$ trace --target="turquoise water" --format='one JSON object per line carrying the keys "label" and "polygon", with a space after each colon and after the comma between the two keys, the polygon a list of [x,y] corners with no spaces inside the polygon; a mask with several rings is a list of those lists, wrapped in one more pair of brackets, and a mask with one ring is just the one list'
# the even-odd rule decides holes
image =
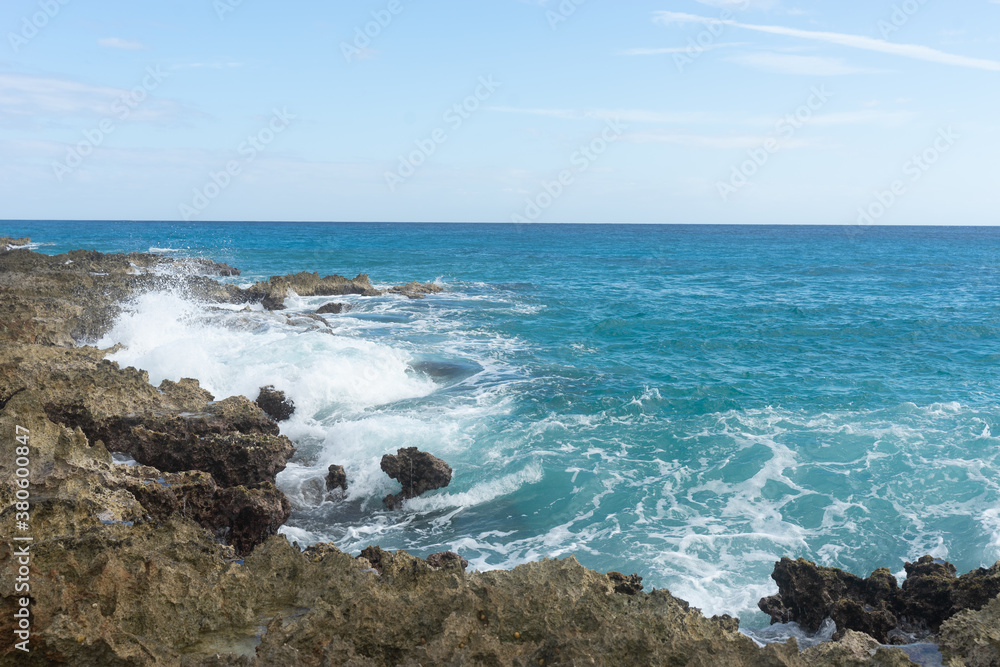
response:
{"label": "turquoise water", "polygon": [[[805,557],[865,575],[880,565],[901,573],[903,562],[927,553],[952,560],[962,572],[1000,559],[1000,494],[996,430],[1000,432],[1000,228],[897,228],[508,225],[69,223],[0,222],[0,235],[31,235],[45,253],[83,247],[107,251],[148,251],[210,257],[242,268],[241,282],[288,272],[369,273],[376,284],[436,280],[446,291],[424,300],[350,297],[352,312],[327,317],[333,337],[311,320],[213,309],[166,292],[139,299],[101,344],[121,341],[128,347],[114,358],[149,370],[153,380],[196,377],[219,397],[272,383],[289,392],[300,409],[282,428],[300,447],[295,461],[278,480],[296,508],[285,532],[302,545],[323,539],[355,553],[370,543],[423,555],[444,549],[458,550],[478,568],[510,567],[530,559],[574,554],[588,567],[640,573],[649,587],[664,587],[711,613],[738,613],[749,625],[764,623],[755,602],[775,590],[768,575],[779,556]],[[447,459],[456,471],[451,487],[411,502],[403,512],[383,511],[380,498],[397,489],[377,468],[381,455],[403,446],[417,446]],[[330,463],[345,464],[352,484],[346,498],[325,495],[320,479]],[[331,298],[292,299],[290,313],[309,312]]]}

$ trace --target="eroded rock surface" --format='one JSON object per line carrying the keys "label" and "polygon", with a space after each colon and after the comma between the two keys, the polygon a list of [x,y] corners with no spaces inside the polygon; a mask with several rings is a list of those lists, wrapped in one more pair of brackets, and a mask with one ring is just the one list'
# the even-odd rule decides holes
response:
{"label": "eroded rock surface", "polygon": [[851,630],[865,633],[883,643],[897,643],[904,634],[924,636],[936,631],[945,620],[966,609],[980,609],[1000,593],[1000,564],[956,577],[956,568],[949,563],[925,556],[914,563],[905,563],[907,578],[901,588],[887,568],[880,568],[864,579],[838,569],[818,566],[809,561],[784,558],[776,564],[772,577],[778,585],[780,593],[760,600],[759,607],[776,623],[795,621],[812,632],[817,631],[825,618],[830,617],[836,622],[839,634]]}
{"label": "eroded rock surface", "polygon": [[451,482],[452,469],[446,462],[428,453],[419,451],[416,447],[399,448],[396,455],[384,454],[380,464],[382,470],[390,477],[400,482],[402,489],[401,493],[387,495],[384,499],[385,506],[390,509],[398,507],[404,500],[416,497],[428,491],[445,487]]}
{"label": "eroded rock surface", "polygon": [[328,467],[328,473],[325,479],[327,490],[333,490],[339,488],[346,492],[348,488],[348,481],[345,469],[340,465],[333,464]]}
{"label": "eroded rock surface", "polygon": [[294,402],[287,398],[284,392],[276,390],[273,386],[269,385],[261,388],[255,402],[265,413],[277,422],[285,421],[291,417],[295,409]]}

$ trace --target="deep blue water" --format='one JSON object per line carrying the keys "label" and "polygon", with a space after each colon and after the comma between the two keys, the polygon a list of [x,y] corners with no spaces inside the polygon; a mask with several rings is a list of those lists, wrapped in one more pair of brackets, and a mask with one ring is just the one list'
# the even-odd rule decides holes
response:
{"label": "deep blue water", "polygon": [[[120,340],[129,347],[114,358],[149,370],[153,379],[196,377],[219,397],[272,383],[290,392],[300,410],[282,429],[300,445],[296,462],[278,479],[296,506],[287,534],[301,543],[328,539],[355,553],[370,542],[423,555],[448,548],[462,552],[477,568],[508,567],[533,558],[574,554],[587,566],[641,573],[648,587],[664,587],[711,613],[738,613],[753,625],[756,599],[775,590],[768,577],[777,557],[802,556],[864,575],[880,565],[901,572],[903,562],[930,552],[968,570],[1000,559],[1000,488],[997,484],[1000,419],[1000,228],[957,228],[217,223],[0,222],[0,236],[30,235],[49,254],[75,248],[212,257],[243,269],[240,282],[303,270],[346,274],[369,273],[376,284],[437,280],[447,290],[424,300],[350,297],[352,312],[327,317],[335,336],[282,314],[217,312],[172,294],[153,294],[137,303],[102,344]],[[377,468],[381,455],[403,446],[417,446],[447,459],[456,470],[452,485],[393,513],[382,510],[380,498],[396,488]],[[325,494],[320,480],[329,463],[345,463],[352,482],[346,499]],[[293,299],[291,312],[307,312],[332,299]]]}

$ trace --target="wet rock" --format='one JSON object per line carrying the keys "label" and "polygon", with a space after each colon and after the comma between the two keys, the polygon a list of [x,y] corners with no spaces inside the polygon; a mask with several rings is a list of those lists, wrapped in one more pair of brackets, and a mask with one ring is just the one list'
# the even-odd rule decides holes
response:
{"label": "wet rock", "polygon": [[449,551],[431,554],[426,558],[426,562],[432,567],[436,568],[455,567],[465,570],[468,566],[468,561],[456,553]]}
{"label": "wet rock", "polygon": [[322,305],[316,312],[316,314],[339,314],[347,312],[351,309],[350,304],[336,302],[333,302]]}
{"label": "wet rock", "polygon": [[384,499],[384,505],[391,510],[400,506],[404,500],[416,497],[428,491],[445,487],[451,482],[452,469],[446,462],[430,454],[420,451],[414,447],[397,449],[397,455],[384,454],[380,464],[381,469],[390,477],[400,482],[402,489],[401,493],[388,495]]}
{"label": "wet rock", "polygon": [[249,288],[246,293],[251,300],[260,301],[266,310],[281,310],[285,309],[284,300],[293,292],[301,296],[333,296],[353,294],[367,296],[379,296],[383,292],[373,287],[367,274],[360,274],[352,279],[337,275],[320,277],[318,273],[302,272],[292,275],[273,277],[266,282],[260,282]]}
{"label": "wet rock", "polygon": [[291,417],[295,409],[294,402],[286,398],[285,392],[276,390],[273,386],[269,385],[261,388],[255,402],[266,414],[276,421],[285,421]]}
{"label": "wet rock", "polygon": [[779,594],[761,599],[758,605],[776,623],[795,621],[814,633],[827,616],[837,624],[838,637],[847,630],[862,631],[884,644],[918,640],[937,630],[945,620],[965,609],[979,609],[1000,593],[1000,564],[956,577],[954,565],[925,555],[915,563],[905,563],[907,578],[900,589],[894,576],[885,568],[877,569],[867,580],[834,568],[822,567],[802,559],[795,561],[785,558],[776,564],[772,577],[779,586]]}
{"label": "wet rock", "polygon": [[642,579],[638,574],[626,575],[613,571],[606,574],[612,582],[616,593],[628,595],[634,595],[642,591],[643,588]]}
{"label": "wet rock", "polygon": [[25,246],[31,243],[30,237],[18,238],[5,237],[0,237],[0,252],[5,252],[13,248],[17,248]]}
{"label": "wet rock", "polygon": [[391,293],[400,294],[412,299],[418,299],[423,298],[430,294],[438,293],[444,290],[441,287],[433,283],[422,283],[414,281],[403,285],[396,286],[387,290]]}
{"label": "wet rock", "polygon": [[343,466],[339,465],[330,465],[328,469],[328,473],[326,477],[326,486],[327,490],[332,490],[339,488],[346,492],[348,488],[348,482],[346,472]]}

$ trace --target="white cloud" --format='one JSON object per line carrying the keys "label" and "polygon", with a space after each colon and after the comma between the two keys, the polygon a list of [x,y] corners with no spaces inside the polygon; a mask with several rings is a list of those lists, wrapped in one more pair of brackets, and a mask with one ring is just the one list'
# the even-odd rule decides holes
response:
{"label": "white cloud", "polygon": [[766,71],[797,75],[822,76],[835,76],[862,73],[871,73],[881,71],[855,67],[846,64],[843,59],[769,52],[757,52],[734,55],[726,59],[731,62]]}
{"label": "white cloud", "polygon": [[[645,132],[625,135],[624,140],[635,143],[664,143],[694,148],[728,150],[759,148],[769,139],[774,137],[749,135],[737,136],[721,136],[668,133]],[[783,140],[781,144],[782,148],[800,148],[811,144],[801,140]]]}
{"label": "white cloud", "polygon": [[[680,53],[691,53],[692,46],[680,46],[678,47],[652,48],[634,48],[621,51],[619,55],[633,56],[671,54]],[[704,46],[699,46],[698,49],[702,51],[715,50],[713,49],[738,47],[747,45],[744,43],[731,42],[733,43],[725,43],[711,44]]]}
{"label": "white cloud", "polygon": [[655,13],[654,21],[665,24],[715,21],[743,29],[834,44],[864,50],[879,52],[914,59],[962,67],[992,71],[1000,71],[1000,61],[972,58],[948,53],[920,45],[898,44],[863,36],[829,32],[811,31],[775,26],[748,24],[730,20],[723,20],[677,12],[661,11]]}
{"label": "white cloud", "polygon": [[717,7],[735,10],[749,10],[751,9],[764,10],[770,9],[777,4],[777,0],[696,0],[702,4]]}
{"label": "white cloud", "polygon": [[[50,77],[7,73],[0,73],[0,121],[38,126],[67,121],[114,115],[113,105],[118,101],[132,95],[131,91],[115,87],[92,85],[75,81]],[[130,115],[130,121],[174,121],[183,110],[176,102],[149,97],[136,106]]]}
{"label": "white cloud", "polygon": [[673,124],[697,122],[704,122],[711,119],[711,115],[703,113],[666,113],[642,110],[588,110],[556,109],[531,109],[507,107],[489,107],[490,110],[499,112],[542,116],[567,120],[620,120],[624,122],[663,123]]}
{"label": "white cloud", "polygon": [[107,48],[112,48],[126,50],[142,50],[148,47],[137,41],[133,41],[116,38],[105,38],[98,40],[98,44],[102,47]]}

